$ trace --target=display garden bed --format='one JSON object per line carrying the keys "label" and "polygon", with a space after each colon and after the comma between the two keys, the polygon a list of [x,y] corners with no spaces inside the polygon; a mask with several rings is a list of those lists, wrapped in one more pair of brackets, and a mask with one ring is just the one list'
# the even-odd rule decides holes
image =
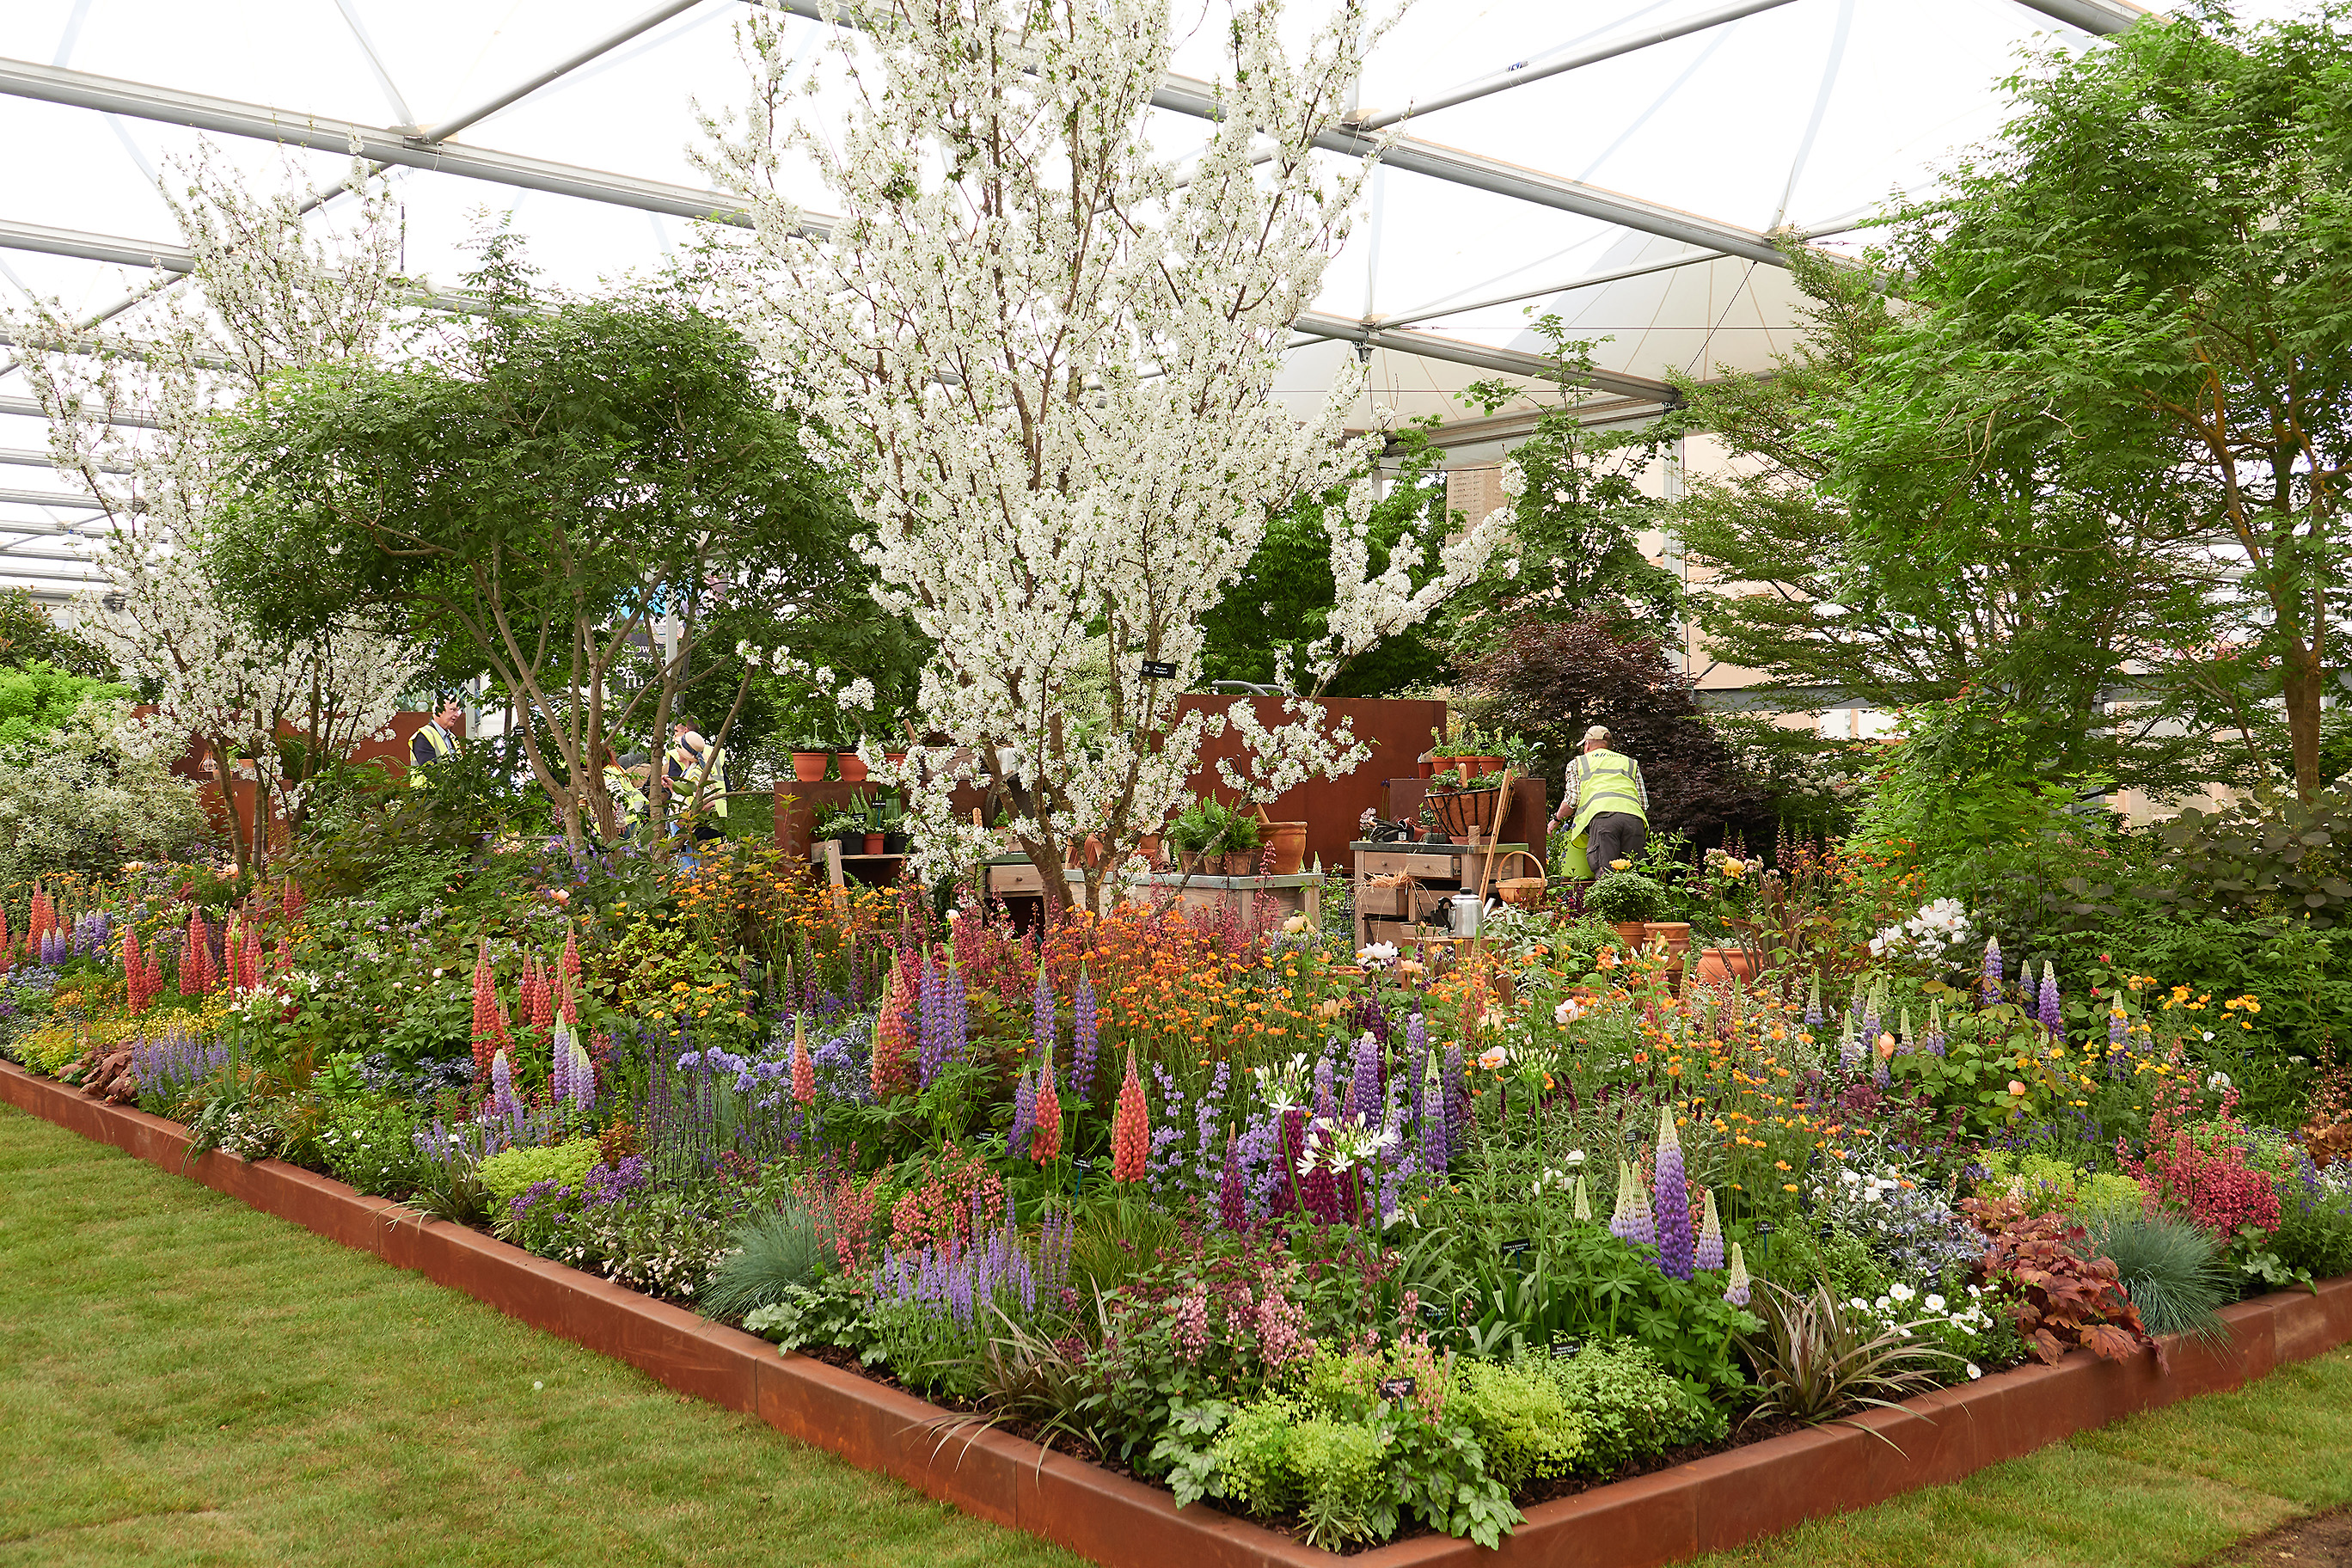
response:
{"label": "display garden bed", "polygon": [[[185,1128],[0,1062],[0,1096],[25,1110],[335,1240],[464,1291],[517,1319],[636,1366],[668,1387],[738,1410],[979,1517],[1035,1534],[1114,1568],[1179,1562],[1213,1568],[1331,1562],[1333,1555],[1200,1505],[1180,1510],[1167,1492],[999,1432],[967,1429],[942,1440],[939,1407],[808,1356],[779,1354],[769,1342],[455,1225],[420,1221],[409,1209],[287,1163],[192,1152]],[[1528,1508],[1526,1520],[1495,1553],[1464,1541],[1436,1536],[1395,1542],[1350,1558],[1363,1568],[1424,1568],[1478,1561],[1640,1568],[1735,1545],[1816,1517],[1851,1510],[1921,1486],[1943,1483],[2134,1412],[2234,1387],[2352,1340],[2352,1278],[2225,1308],[2229,1342],[2169,1341],[2166,1369],[2147,1356],[2105,1363],[2076,1352],[2054,1366],[2029,1365],[1836,1424],[1780,1436]]]}

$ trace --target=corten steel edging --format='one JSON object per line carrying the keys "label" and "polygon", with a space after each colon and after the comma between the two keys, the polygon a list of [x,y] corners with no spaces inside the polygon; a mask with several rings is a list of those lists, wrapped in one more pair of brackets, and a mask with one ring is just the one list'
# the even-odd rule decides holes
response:
{"label": "corten steel edging", "polygon": [[[779,1355],[768,1342],[455,1225],[419,1222],[409,1210],[291,1165],[210,1153],[190,1161],[184,1128],[0,1062],[0,1100],[302,1226],[467,1293],[521,1321],[636,1366],[668,1386],[757,1416],[771,1426],[980,1517],[1037,1535],[1113,1568],[1307,1568],[1339,1560],[1266,1529],[1197,1506],[1179,1510],[1166,1492],[997,1432],[951,1428],[956,1416],[906,1394],[801,1355]],[[1553,1568],[1652,1568],[1958,1478],[2129,1414],[2231,1388],[2352,1341],[2352,1276],[2224,1308],[2230,1342],[2168,1342],[2167,1373],[2147,1357],[2107,1363],[2077,1352],[2053,1367],[2029,1365],[1835,1424],[1770,1439],[1535,1507],[1498,1552],[1438,1536],[1389,1544],[1348,1560],[1358,1568],[1465,1568],[1486,1563]]]}

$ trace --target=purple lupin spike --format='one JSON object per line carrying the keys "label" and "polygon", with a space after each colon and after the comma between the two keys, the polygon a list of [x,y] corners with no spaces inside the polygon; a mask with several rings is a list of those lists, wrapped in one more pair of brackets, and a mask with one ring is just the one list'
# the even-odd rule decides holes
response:
{"label": "purple lupin spike", "polygon": [[1654,1226],[1660,1271],[1675,1279],[1689,1280],[1696,1272],[1696,1249],[1689,1212],[1689,1194],[1683,1153],[1674,1124],[1671,1107],[1662,1107],[1654,1184],[1656,1201]]}
{"label": "purple lupin spike", "polygon": [[1426,1025],[1423,1014],[1417,1010],[1409,1016],[1406,1026],[1405,1050],[1402,1059],[1408,1062],[1419,1062],[1427,1053]]}
{"label": "purple lupin spike", "polygon": [[1035,1106],[1036,1089],[1033,1075],[1025,1069],[1017,1080],[1013,1100],[1013,1120],[1007,1135],[1007,1151],[1015,1158],[1025,1155],[1030,1140],[1034,1134],[1036,1124]]}
{"label": "purple lupin spike", "polygon": [[2054,963],[2046,958],[2038,999],[2039,1022],[2054,1041],[2063,1035],[2062,999],[2054,971]]}
{"label": "purple lupin spike", "polygon": [[1421,1147],[1423,1164],[1430,1172],[1442,1173],[1449,1167],[1449,1141],[1444,1088],[1438,1062],[1433,1053],[1425,1055],[1426,1069],[1421,1094],[1420,1115]]}
{"label": "purple lupin spike", "polygon": [[940,977],[940,965],[927,955],[924,964],[919,990],[919,1087],[928,1088],[945,1063],[947,1045],[947,1023],[944,994]]}
{"label": "purple lupin spike", "polygon": [[1464,1051],[1459,1045],[1451,1045],[1445,1050],[1444,1070],[1444,1104],[1449,1163],[1459,1160],[1466,1147],[1469,1131],[1471,1097],[1465,1074]]}
{"label": "purple lupin spike", "polygon": [[1041,956],[1033,996],[1033,1039],[1041,1052],[1050,1049],[1056,1036],[1056,1001],[1046,964]]}
{"label": "purple lupin spike", "polygon": [[951,959],[943,967],[942,984],[945,994],[945,1011],[948,1023],[947,1046],[948,1059],[961,1059],[969,1039],[968,999],[960,963]]}
{"label": "purple lupin spike", "polygon": [[1317,1064],[1314,1076],[1315,1089],[1314,1114],[1318,1121],[1328,1122],[1336,1120],[1339,1110],[1334,1089],[1334,1066],[1328,1053]]}
{"label": "purple lupin spike", "polygon": [[1989,1006],[1996,1005],[2000,1001],[2002,985],[2005,975],[2004,963],[1996,937],[1989,937],[1983,959],[1983,1004]]}
{"label": "purple lupin spike", "polygon": [[1083,966],[1073,1003],[1073,1049],[1071,1077],[1073,1092],[1079,1100],[1090,1100],[1096,1075],[1098,1030],[1096,997],[1087,970]]}
{"label": "purple lupin spike", "polygon": [[1380,1116],[1382,1106],[1380,1075],[1381,1042],[1368,1030],[1359,1038],[1343,1113],[1368,1126]]}

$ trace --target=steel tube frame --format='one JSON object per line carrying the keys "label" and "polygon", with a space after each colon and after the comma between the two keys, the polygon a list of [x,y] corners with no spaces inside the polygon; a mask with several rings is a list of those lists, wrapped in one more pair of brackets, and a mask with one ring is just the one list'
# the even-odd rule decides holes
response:
{"label": "steel tube frame", "polygon": [[2018,0],[2028,8],[2095,36],[2112,36],[2122,32],[2154,13],[2125,0]]}
{"label": "steel tube frame", "polygon": [[[1405,135],[1378,136],[1337,126],[1316,138],[1317,148],[1360,157],[1380,155],[1389,166],[1680,241],[1696,248],[1714,249],[1777,266],[1783,261],[1769,237],[1759,232],[1493,158]],[[1218,120],[1222,114],[1213,83],[1171,73],[1150,99],[1155,107],[1197,119]],[[845,7],[837,18],[825,17],[817,0],[745,0],[752,4],[812,19],[859,26],[857,14]]]}
{"label": "steel tube frame", "polygon": [[1709,29],[1793,2],[1790,0],[1739,0],[1734,4],[1538,66],[1514,68],[1423,99],[1415,99],[1395,109],[1349,119],[1349,127],[1363,132],[1376,131],[1422,114],[1431,113]]}
{"label": "steel tube frame", "polygon": [[[0,395],[0,416],[14,415],[40,420],[47,424],[48,414],[36,399]],[[151,416],[129,412],[117,412],[107,416],[105,423],[129,427],[152,429],[161,428],[160,422]]]}
{"label": "steel tube frame", "polygon": [[48,492],[13,489],[0,489],[0,504],[34,505],[94,512],[107,510],[106,505],[86,495],[77,495],[71,492]]}
{"label": "steel tube frame", "polygon": [[[0,59],[0,93],[340,154],[352,154],[383,165],[400,165],[681,217],[708,219],[742,227],[751,222],[734,197],[719,193],[452,142],[427,142],[383,127],[320,117],[13,59]],[[803,227],[820,238],[829,230],[829,220],[813,217]]]}
{"label": "steel tube frame", "polygon": [[[33,449],[0,448],[0,465],[8,465],[54,469],[54,460],[48,453]],[[97,465],[103,473],[127,474],[131,471],[126,465],[107,462]]]}
{"label": "steel tube frame", "polygon": [[[1343,342],[1557,384],[1561,381],[1559,363],[1542,356],[1461,341],[1423,331],[1390,328],[1348,318],[1308,312],[1294,320],[1292,330],[1310,337]],[[1680,397],[1667,383],[1619,372],[1595,369],[1565,378],[1570,382],[1670,407],[1679,405]]]}
{"label": "steel tube frame", "polygon": [[1435,309],[1422,310],[1392,316],[1377,316],[1367,320],[1384,328],[1401,327],[1414,322],[1443,318],[1496,306],[1603,285],[1703,262],[1731,259],[1725,252],[1709,250],[1675,257],[1542,287]]}

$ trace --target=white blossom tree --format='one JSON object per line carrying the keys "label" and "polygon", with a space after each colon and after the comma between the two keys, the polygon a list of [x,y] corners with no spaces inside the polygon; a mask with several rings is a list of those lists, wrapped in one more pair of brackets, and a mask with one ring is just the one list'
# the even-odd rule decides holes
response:
{"label": "white blossom tree", "polygon": [[[294,816],[315,768],[383,729],[421,666],[416,650],[365,626],[338,627],[309,638],[276,638],[257,629],[219,593],[202,564],[205,544],[235,483],[215,441],[214,416],[257,394],[271,374],[294,366],[372,360],[387,347],[406,283],[398,277],[396,212],[384,186],[355,161],[348,185],[355,202],[346,237],[314,234],[291,194],[256,196],[206,149],[191,163],[171,164],[163,191],[194,258],[193,298],[160,297],[131,329],[86,330],[52,303],[5,321],[49,423],[51,458],[61,474],[79,481],[102,509],[81,531],[110,586],[82,598],[80,630],[127,670],[161,682],[153,725],[164,735],[193,736],[228,800],[231,847],[240,871],[258,863],[272,810]],[[234,779],[243,775],[256,785],[255,831],[248,835],[234,806]],[[290,767],[283,738],[299,737],[300,767]]]}
{"label": "white blossom tree", "polygon": [[[754,89],[747,110],[710,117],[706,167],[750,203],[756,241],[732,276],[746,327],[800,383],[859,506],[877,597],[933,640],[916,721],[952,741],[894,769],[869,754],[877,776],[909,786],[920,865],[933,872],[968,862],[992,840],[949,812],[950,785],[981,783],[1057,901],[1075,850],[1091,836],[1108,852],[1086,867],[1086,900],[1097,904],[1105,873],[1184,803],[1202,743],[1238,719],[1179,707],[1200,666],[1201,618],[1244,569],[1275,508],[1369,470],[1370,444],[1343,438],[1360,374],[1348,366],[1314,417],[1297,419],[1272,397],[1293,317],[1311,303],[1369,168],[1315,153],[1312,140],[1343,114],[1364,50],[1386,26],[1349,2],[1291,59],[1276,5],[1240,4],[1231,16],[1219,120],[1184,165],[1153,148],[1146,119],[1171,53],[1169,9],[1158,0],[881,0],[835,37],[847,112],[798,119],[790,53],[764,17],[745,32]],[[1340,596],[1315,659],[1325,670],[1419,616],[1480,568],[1508,522],[1498,511],[1447,548],[1438,579],[1416,594],[1405,561],[1368,580],[1362,530],[1371,495],[1361,478],[1326,519]],[[1307,700],[1279,726],[1250,726],[1244,784],[1263,786],[1352,768],[1364,750]],[[842,216],[823,242],[808,237],[782,183],[787,158],[805,158]]]}

